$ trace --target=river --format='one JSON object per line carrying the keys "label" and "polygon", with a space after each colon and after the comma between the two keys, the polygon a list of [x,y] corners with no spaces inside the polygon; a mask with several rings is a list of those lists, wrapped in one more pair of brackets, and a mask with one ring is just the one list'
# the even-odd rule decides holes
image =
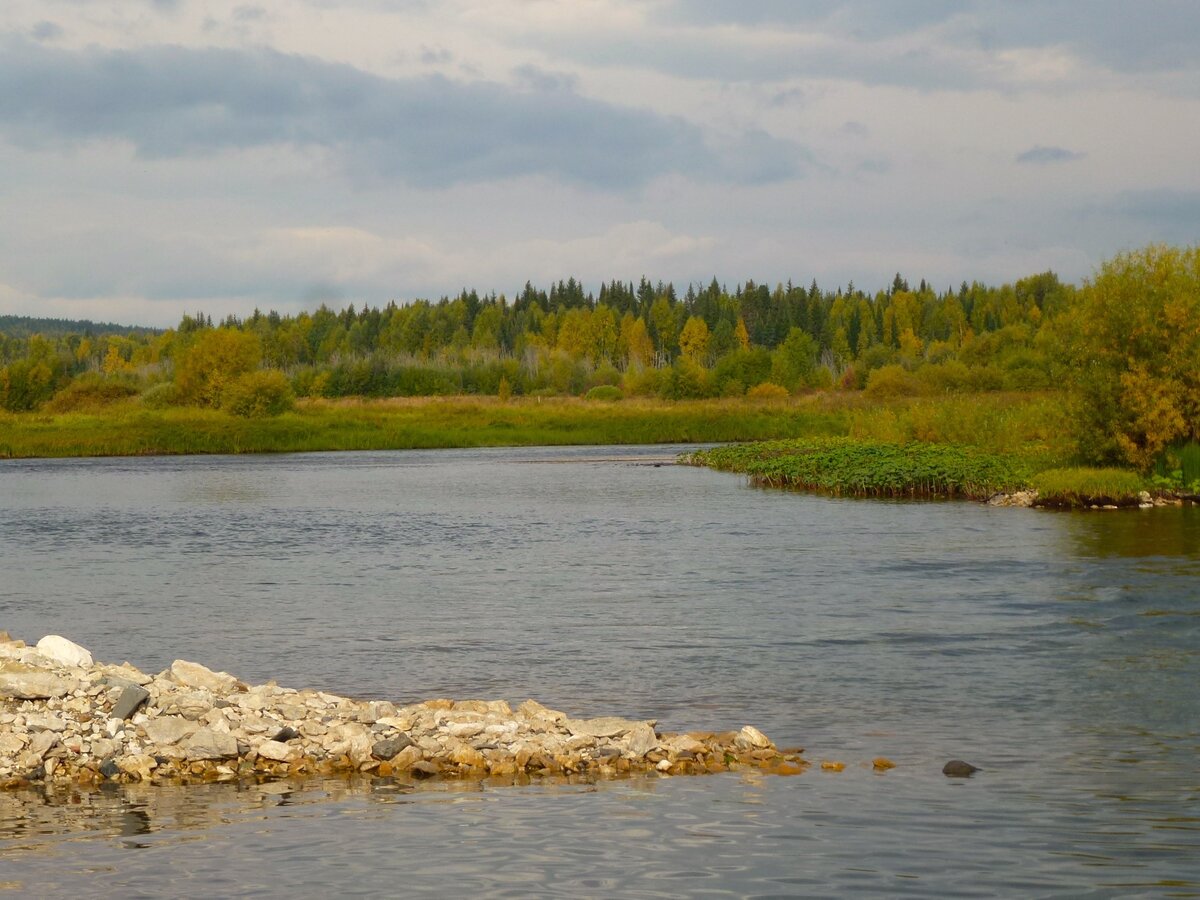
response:
{"label": "river", "polygon": [[[757,726],[782,746],[806,746],[809,759],[845,762],[843,773],[812,769],[792,778],[737,774],[585,784],[418,786],[368,779],[0,794],[0,885],[31,896],[291,895],[416,892],[482,896],[1200,896],[1200,508],[1074,513],[992,508],[965,502],[908,503],[841,499],[754,489],[738,476],[666,464],[678,447],[532,449],[0,462],[0,627],[31,642],[56,632],[88,647],[97,658],[156,671],[183,657],[256,681],[408,703],[433,697],[535,699],[578,716],[654,717],[667,731]],[[982,767],[969,781],[944,778],[940,767],[954,757]],[[870,764],[881,755],[897,764],[881,775]]]}

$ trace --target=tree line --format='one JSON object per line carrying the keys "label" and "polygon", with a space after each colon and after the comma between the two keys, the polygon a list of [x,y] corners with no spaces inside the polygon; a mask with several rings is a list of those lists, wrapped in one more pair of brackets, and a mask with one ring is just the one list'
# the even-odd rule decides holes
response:
{"label": "tree line", "polygon": [[1050,271],[996,287],[977,282],[937,291],[923,280],[914,287],[898,274],[889,287],[869,294],[851,285],[831,290],[794,284],[688,285],[682,294],[669,282],[610,280],[593,293],[572,277],[539,289],[529,282],[513,298],[469,290],[439,299],[283,314],[273,311],[215,321],[203,313],[184,315],[177,327],[163,331],[49,329],[40,334],[0,329],[0,407],[15,412],[43,409],[65,411],[136,395],[145,406],[189,404],[258,415],[286,409],[294,396],[570,395],[651,396],[669,399],[787,395],[809,390],[863,390],[878,396],[1071,387],[1074,420],[1089,432],[1081,442],[1093,459],[1123,459],[1144,465],[1172,441],[1200,439],[1200,250],[1153,246],[1110,259],[1082,288],[1064,283]]}

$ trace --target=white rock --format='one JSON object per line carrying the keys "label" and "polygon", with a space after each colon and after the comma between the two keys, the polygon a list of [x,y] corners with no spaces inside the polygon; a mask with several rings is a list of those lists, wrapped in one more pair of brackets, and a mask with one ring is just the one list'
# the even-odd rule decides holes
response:
{"label": "white rock", "polygon": [[291,744],[269,740],[258,744],[256,748],[258,756],[277,761],[292,761],[298,759],[301,755],[300,748]]}
{"label": "white rock", "polygon": [[737,747],[744,749],[770,749],[774,748],[774,744],[760,731],[752,726],[748,725],[741,729],[735,738],[734,742]]}
{"label": "white rock", "polygon": [[175,660],[170,667],[170,675],[176,682],[190,687],[208,690],[216,694],[222,694],[232,691],[238,680],[233,676],[224,672],[215,672],[200,664],[183,660]]}
{"label": "white rock", "polygon": [[93,665],[93,659],[91,653],[85,648],[59,635],[47,635],[37,642],[36,649],[41,655],[62,665],[66,666],[89,667]]}

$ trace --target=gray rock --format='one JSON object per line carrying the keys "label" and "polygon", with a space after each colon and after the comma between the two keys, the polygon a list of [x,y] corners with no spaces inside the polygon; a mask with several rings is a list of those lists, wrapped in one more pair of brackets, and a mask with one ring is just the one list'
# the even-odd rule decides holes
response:
{"label": "gray rock", "polygon": [[28,713],[25,718],[26,729],[30,732],[50,731],[63,732],[67,726],[66,721],[58,715],[48,714]]}
{"label": "gray rock", "polygon": [[631,729],[625,738],[625,743],[631,754],[636,757],[641,757],[659,745],[654,729],[646,723],[642,723]]}
{"label": "gray rock", "polygon": [[231,734],[217,732],[211,729],[202,728],[183,740],[181,747],[189,760],[219,759],[236,757],[238,753],[238,745],[235,737]]}
{"label": "gray rock", "polygon": [[108,758],[99,766],[99,771],[105,778],[112,779],[116,778],[121,774],[121,770],[116,761],[112,758]]}
{"label": "gray rock", "polygon": [[143,726],[150,741],[158,745],[171,745],[196,732],[199,727],[196,723],[180,717],[172,716],[164,716],[147,721]]}
{"label": "gray rock", "polygon": [[580,720],[576,719],[567,719],[562,723],[571,734],[588,736],[597,738],[616,737],[631,731],[642,723],[617,717],[602,717],[598,718]]}
{"label": "gray rock", "polygon": [[300,737],[299,732],[289,726],[285,726],[276,733],[270,740],[274,742],[285,743]]}
{"label": "gray rock", "polygon": [[128,719],[150,696],[148,691],[137,685],[127,685],[119,697],[110,714],[110,718],[121,719]]}
{"label": "gray rock", "polygon": [[407,747],[413,746],[413,742],[405,733],[394,737],[378,741],[373,744],[371,750],[372,757],[382,760],[390,760]]}
{"label": "gray rock", "polygon": [[2,733],[0,736],[0,756],[13,756],[23,749],[26,745],[28,741],[24,735],[13,733]]}
{"label": "gray rock", "polygon": [[43,731],[34,736],[29,745],[27,754],[38,761],[42,759],[49,750],[59,743],[59,736],[55,733],[51,731]]}
{"label": "gray rock", "polygon": [[942,770],[944,775],[948,777],[961,778],[969,778],[974,773],[981,770],[977,767],[962,760],[955,759],[946,763]]}
{"label": "gray rock", "polygon": [[72,678],[61,677],[44,671],[28,670],[0,672],[0,697],[28,700],[59,698],[71,693],[82,686],[81,682]]}

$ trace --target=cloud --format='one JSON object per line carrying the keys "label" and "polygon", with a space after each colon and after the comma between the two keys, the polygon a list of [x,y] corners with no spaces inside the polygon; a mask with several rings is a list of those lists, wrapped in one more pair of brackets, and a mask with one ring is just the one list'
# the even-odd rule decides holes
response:
{"label": "cloud", "polygon": [[1061,147],[1037,145],[1015,156],[1015,162],[1022,164],[1042,165],[1082,160],[1086,157],[1086,153],[1073,151]]}
{"label": "cloud", "polygon": [[1102,214],[1113,214],[1157,224],[1173,230],[1181,230],[1180,239],[1191,242],[1196,242],[1196,223],[1200,221],[1200,190],[1153,189],[1121,192],[1090,212]]}
{"label": "cloud", "polygon": [[36,40],[40,42],[47,42],[56,40],[63,36],[64,32],[61,26],[51,21],[40,21],[34,25],[30,32],[31,36]]}
{"label": "cloud", "polygon": [[[1092,0],[1083,8],[1077,0],[1042,0],[1017,4],[973,0],[805,0],[665,0],[651,7],[643,29],[613,28],[603,34],[563,29],[541,45],[544,52],[593,64],[642,67],[686,78],[756,81],[778,81],[799,77],[846,80],[866,84],[911,87],[921,90],[980,90],[1054,83],[1084,88],[1095,87],[1096,68],[1114,73],[1173,75],[1200,72],[1200,5],[1191,0]],[[1200,83],[1193,79],[1186,85],[1171,85],[1172,90],[1200,94]]]}
{"label": "cloud", "polygon": [[570,73],[549,71],[531,64],[524,64],[513,69],[512,74],[517,84],[526,89],[535,91],[552,92],[558,91],[575,92],[577,84],[577,78]]}
{"label": "cloud", "polygon": [[659,13],[663,19],[679,24],[736,25],[746,27],[780,26],[797,29],[819,28],[848,32],[863,36],[877,37],[909,32],[946,19],[971,7],[971,0],[905,0],[904,4],[889,0],[758,0],[748,3],[743,0],[673,0]]}
{"label": "cloud", "polygon": [[607,189],[634,188],[669,172],[701,179],[756,182],[796,176],[805,151],[792,143],[755,131],[742,141],[715,147],[705,131],[683,119],[589,99],[568,91],[531,94],[491,81],[455,81],[439,75],[388,79],[348,66],[268,50],[198,49],[158,46],[126,50],[57,51],[17,39],[0,44],[0,131],[28,146],[107,140],[128,141],[143,157],[168,158],[274,145],[308,146],[328,151],[346,167],[429,187],[539,174]]}

